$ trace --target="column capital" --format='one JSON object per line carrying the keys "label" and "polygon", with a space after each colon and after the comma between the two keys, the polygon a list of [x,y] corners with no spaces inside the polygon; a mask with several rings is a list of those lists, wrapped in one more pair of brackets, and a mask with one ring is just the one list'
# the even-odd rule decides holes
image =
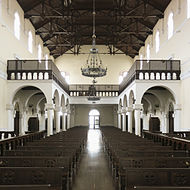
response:
{"label": "column capital", "polygon": [[14,111],[12,110],[14,110],[14,106],[11,104],[6,104],[6,110]]}
{"label": "column capital", "polygon": [[121,114],[126,114],[127,113],[126,108],[122,108],[121,110]]}
{"label": "column capital", "polygon": [[54,104],[45,104],[45,109],[50,110],[54,110],[54,106],[55,108]]}
{"label": "column capital", "polygon": [[56,112],[60,112],[62,109],[62,107],[60,106],[56,106],[55,109]]}
{"label": "column capital", "polygon": [[134,110],[139,110],[143,109],[143,105],[141,104],[134,104],[133,107]]}
{"label": "column capital", "polygon": [[133,110],[133,108],[131,107],[126,107],[126,111],[128,112],[132,112]]}
{"label": "column capital", "polygon": [[174,110],[181,110],[181,104],[174,104]]}
{"label": "column capital", "polygon": [[118,109],[117,114],[121,114],[121,110],[119,110]]}

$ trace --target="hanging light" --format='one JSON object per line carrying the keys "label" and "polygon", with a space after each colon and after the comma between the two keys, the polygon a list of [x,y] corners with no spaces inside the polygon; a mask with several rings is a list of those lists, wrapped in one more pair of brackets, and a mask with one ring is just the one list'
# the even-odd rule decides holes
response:
{"label": "hanging light", "polygon": [[82,75],[85,76],[94,78],[101,77],[105,76],[107,72],[107,68],[103,66],[102,61],[99,55],[98,50],[96,47],[96,42],[95,25],[95,14],[96,16],[95,7],[95,0],[93,0],[93,27],[92,44],[92,48],[90,50],[90,54],[89,52],[88,58],[85,65],[82,67],[81,68]]}

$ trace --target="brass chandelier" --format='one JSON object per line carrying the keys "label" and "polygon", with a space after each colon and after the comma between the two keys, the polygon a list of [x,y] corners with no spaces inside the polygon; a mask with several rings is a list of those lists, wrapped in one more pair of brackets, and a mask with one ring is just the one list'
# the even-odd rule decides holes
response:
{"label": "brass chandelier", "polygon": [[95,0],[93,0],[93,14],[92,12],[93,18],[93,27],[92,44],[92,48],[90,50],[90,54],[89,52],[88,58],[85,65],[81,67],[81,71],[83,76],[90,77],[94,78],[101,77],[105,76],[107,72],[107,68],[103,66],[102,61],[99,55],[98,50],[96,47],[96,42],[95,25],[95,14],[96,16],[95,7]]}

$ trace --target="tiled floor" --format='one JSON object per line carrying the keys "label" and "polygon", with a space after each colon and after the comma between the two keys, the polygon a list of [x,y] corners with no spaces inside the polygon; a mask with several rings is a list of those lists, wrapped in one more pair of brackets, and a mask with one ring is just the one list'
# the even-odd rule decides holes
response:
{"label": "tiled floor", "polygon": [[103,151],[103,147],[101,137],[101,133],[99,130],[95,130],[91,129],[90,131],[89,129],[88,136],[87,147],[83,155],[78,173],[76,177],[75,182],[73,186],[73,190],[115,190],[110,172],[108,168],[108,165],[105,158],[105,155]]}

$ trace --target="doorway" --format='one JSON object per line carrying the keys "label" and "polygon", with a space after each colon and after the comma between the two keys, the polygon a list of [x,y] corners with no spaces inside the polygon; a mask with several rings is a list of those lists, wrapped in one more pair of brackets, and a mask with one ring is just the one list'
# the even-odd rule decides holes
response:
{"label": "doorway", "polygon": [[94,109],[90,111],[89,114],[89,128],[92,129],[99,129],[100,123],[100,114],[98,110]]}

